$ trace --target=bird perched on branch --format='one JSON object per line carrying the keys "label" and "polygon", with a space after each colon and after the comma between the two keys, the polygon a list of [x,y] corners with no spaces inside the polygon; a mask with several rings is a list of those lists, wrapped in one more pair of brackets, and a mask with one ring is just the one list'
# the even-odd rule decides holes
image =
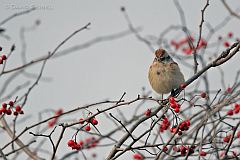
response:
{"label": "bird perched on branch", "polygon": [[149,71],[148,75],[149,81],[154,91],[155,91],[163,96],[163,94],[166,94],[171,92],[185,82],[183,74],[181,72],[179,67],[177,63],[173,61],[173,60],[165,50],[160,48],[161,49],[156,50],[155,52],[155,56],[154,60],[149,69]]}

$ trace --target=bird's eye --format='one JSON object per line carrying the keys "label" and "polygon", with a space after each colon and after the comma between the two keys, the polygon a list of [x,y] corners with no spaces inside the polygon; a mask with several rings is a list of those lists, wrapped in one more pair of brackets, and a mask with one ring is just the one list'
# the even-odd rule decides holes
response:
{"label": "bird's eye", "polygon": [[165,57],[160,57],[160,60],[163,61],[165,60]]}

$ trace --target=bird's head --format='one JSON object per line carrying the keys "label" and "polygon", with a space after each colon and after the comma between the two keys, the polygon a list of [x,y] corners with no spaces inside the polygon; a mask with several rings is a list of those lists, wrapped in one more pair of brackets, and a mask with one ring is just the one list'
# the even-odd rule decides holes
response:
{"label": "bird's head", "polygon": [[167,63],[173,61],[172,59],[167,52],[168,51],[163,50],[165,49],[159,48],[161,49],[157,49],[155,52],[155,57],[154,61],[157,61],[161,63]]}

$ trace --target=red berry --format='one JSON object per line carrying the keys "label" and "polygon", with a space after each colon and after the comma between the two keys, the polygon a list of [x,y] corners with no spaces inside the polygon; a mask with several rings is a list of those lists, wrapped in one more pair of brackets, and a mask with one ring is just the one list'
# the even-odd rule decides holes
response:
{"label": "red berry", "polygon": [[7,104],[5,103],[3,103],[2,106],[5,110],[7,108]]}
{"label": "red berry", "polygon": [[144,113],[146,116],[150,116],[151,114],[151,109],[147,109]]}
{"label": "red berry", "polygon": [[203,151],[200,151],[199,154],[201,156],[206,156],[207,153]]}
{"label": "red berry", "polygon": [[233,111],[231,108],[227,113],[227,115],[232,116],[234,112]]}
{"label": "red berry", "polygon": [[71,147],[75,145],[75,142],[73,140],[69,140],[67,144],[68,144],[69,147]]}
{"label": "red berry", "polygon": [[1,107],[0,112],[5,113],[6,113],[6,109],[4,108],[2,108]]}
{"label": "red berry", "polygon": [[91,144],[91,148],[96,147],[97,146],[97,142],[96,141]]}
{"label": "red berry", "polygon": [[183,48],[182,51],[184,53],[187,55],[189,55],[193,53],[193,48],[192,50],[189,46],[188,48]]}
{"label": "red berry", "polygon": [[81,118],[80,119],[79,118],[80,124],[84,124],[85,121],[82,121],[85,119]]}
{"label": "red berry", "polygon": [[63,113],[63,109],[60,109],[56,111],[55,114],[56,115],[61,115]]}
{"label": "red berry", "polygon": [[164,146],[163,149],[164,152],[167,152],[168,151],[168,147],[166,146]]}
{"label": "red berry", "polygon": [[203,98],[207,98],[206,97],[207,94],[204,92],[203,92],[199,95]]}
{"label": "red berry", "polygon": [[13,101],[9,101],[9,105],[12,106],[14,106],[14,102]]}
{"label": "red berry", "polygon": [[175,98],[171,96],[169,99],[170,104],[171,103],[175,103]]}
{"label": "red berry", "polygon": [[177,113],[181,112],[180,111],[180,107],[179,109],[178,107],[173,110]]}
{"label": "red berry", "polygon": [[199,44],[197,48],[198,49],[203,48],[201,47],[207,46],[207,42],[203,39],[201,38],[199,42]]}
{"label": "red berry", "polygon": [[93,125],[97,125],[98,123],[98,122],[94,117],[93,119],[92,117],[91,122]]}
{"label": "red berry", "polygon": [[179,49],[179,48],[181,44],[178,43],[174,40],[173,40],[170,42],[171,44],[172,45],[176,48],[174,49]]}
{"label": "red berry", "polygon": [[239,104],[235,104],[234,112],[237,113],[239,113],[240,109],[240,105]]}
{"label": "red berry", "polygon": [[235,108],[239,108],[240,106],[240,104],[237,104],[236,102],[235,107]]}
{"label": "red berry", "polygon": [[9,115],[13,114],[12,113],[12,110],[10,108],[6,110],[6,114]]}
{"label": "red berry", "polygon": [[189,128],[190,124],[190,120],[186,120],[186,124]]}
{"label": "red berry", "polygon": [[85,128],[86,131],[90,131],[91,129],[90,125],[87,125]]}
{"label": "red berry", "polygon": [[179,147],[175,146],[173,146],[173,150],[176,152],[180,151]]}
{"label": "red berry", "polygon": [[230,39],[233,35],[233,33],[231,32],[230,33],[229,31],[228,36]]}
{"label": "red berry", "polygon": [[15,108],[16,112],[20,112],[21,110],[21,108],[18,104]]}
{"label": "red berry", "polygon": [[14,111],[16,112],[12,113],[16,116],[18,115],[18,112]]}
{"label": "red berry", "polygon": [[187,148],[185,146],[181,146],[180,151],[182,156],[185,156],[186,154]]}
{"label": "red berry", "polygon": [[82,147],[78,144],[76,144],[71,148],[73,149],[80,150],[81,148]]}
{"label": "red berry", "polygon": [[141,154],[137,153],[136,152],[133,156],[133,159],[136,160],[143,160],[143,158]]}
{"label": "red berry", "polygon": [[186,147],[185,146],[181,146],[180,149],[181,151],[185,151],[186,149]]}
{"label": "red berry", "polygon": [[167,124],[168,123],[168,119],[169,118],[165,117],[163,119],[163,124]]}
{"label": "red berry", "polygon": [[235,103],[237,104],[235,104],[235,109],[240,109],[240,104]]}
{"label": "red berry", "polygon": [[175,133],[177,130],[178,129],[174,127],[170,129],[171,134],[172,133]]}
{"label": "red berry", "polygon": [[56,117],[55,119],[52,119],[52,120],[48,122],[48,127],[50,128],[54,126],[57,122],[57,121]]}
{"label": "red berry", "polygon": [[227,136],[223,138],[223,141],[227,143],[229,142],[230,138],[231,137]]}
{"label": "red berry", "polygon": [[234,109],[234,113],[236,114],[239,113],[240,110],[236,109]]}
{"label": "red berry", "polygon": [[179,107],[180,109],[181,105],[177,103],[177,105],[176,103],[178,109]]}
{"label": "red berry", "polygon": [[0,64],[3,64],[3,61],[0,57]]}
{"label": "red berry", "polygon": [[170,102],[170,106],[174,109],[178,107],[178,104],[175,102],[171,103]]}
{"label": "red berry", "polygon": [[230,46],[229,42],[225,41],[224,44],[225,47],[229,47]]}
{"label": "red berry", "polygon": [[232,88],[230,87],[229,87],[226,89],[226,93],[231,93],[232,92]]}
{"label": "red berry", "polygon": [[79,141],[79,145],[81,145],[81,146],[85,143],[82,141],[83,140]]}
{"label": "red berry", "polygon": [[1,58],[2,60],[6,60],[7,59],[6,55],[2,55]]}

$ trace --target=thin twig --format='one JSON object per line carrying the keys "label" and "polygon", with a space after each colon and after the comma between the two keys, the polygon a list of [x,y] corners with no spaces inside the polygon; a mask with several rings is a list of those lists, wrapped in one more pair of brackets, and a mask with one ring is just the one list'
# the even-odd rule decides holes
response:
{"label": "thin twig", "polygon": [[14,14],[0,22],[0,26],[1,26],[12,19],[18,16],[19,16],[30,13],[31,12],[35,10],[36,10],[36,8],[32,8],[28,10],[27,10],[17,13]]}

